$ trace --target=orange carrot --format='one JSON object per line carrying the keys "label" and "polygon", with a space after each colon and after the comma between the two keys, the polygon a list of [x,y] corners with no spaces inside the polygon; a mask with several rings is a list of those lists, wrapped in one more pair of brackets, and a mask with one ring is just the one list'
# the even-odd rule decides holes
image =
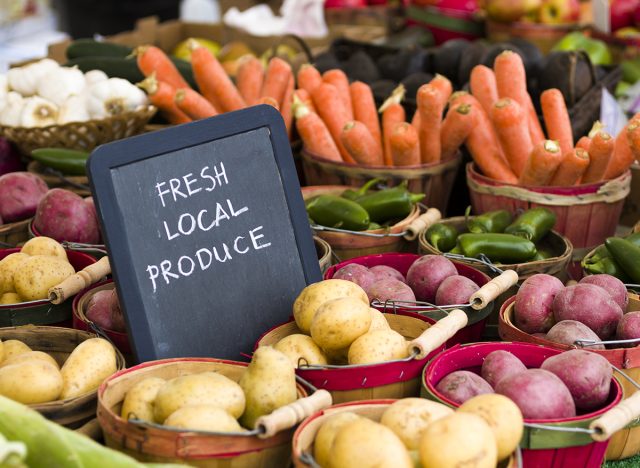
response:
{"label": "orange carrot", "polygon": [[341,141],[352,157],[358,164],[369,166],[380,166],[384,164],[383,155],[370,132],[363,123],[356,121],[350,121],[344,127],[341,134]]}
{"label": "orange carrot", "polygon": [[528,129],[527,116],[521,106],[514,100],[508,98],[504,98],[497,101],[494,105],[491,114],[491,118],[506,158],[514,173],[519,177],[523,171],[529,154],[531,153],[532,145]]}
{"label": "orange carrot", "polygon": [[192,44],[191,55],[191,61],[194,77],[202,94],[219,112],[227,112],[237,110],[246,107],[245,103],[237,89],[215,56],[207,48],[199,46],[195,42],[196,46]]}
{"label": "orange carrot", "polygon": [[446,102],[443,97],[439,89],[428,84],[420,87],[417,93],[417,103],[420,114],[420,126],[418,129],[420,144],[421,160],[423,164],[436,163],[440,161],[441,157],[441,146],[440,137],[442,122],[442,116]]}
{"label": "orange carrot", "polygon": [[300,88],[294,91],[294,96],[297,96],[298,100],[305,104],[310,111],[316,112],[316,110],[310,93],[305,89]]}
{"label": "orange carrot", "polygon": [[175,91],[173,87],[166,83],[158,81],[154,71],[150,75],[137,85],[146,92],[152,104],[156,106],[160,111],[163,117],[171,124],[180,124],[190,122],[193,120],[179,109],[174,100]]}
{"label": "orange carrot", "polygon": [[453,89],[452,85],[449,79],[442,75],[436,73],[436,76],[428,83],[433,87],[439,91],[445,103],[449,100],[450,96],[452,95]]}
{"label": "orange carrot", "polygon": [[355,81],[350,86],[351,101],[353,107],[354,119],[364,124],[370,132],[379,148],[382,153],[382,143],[380,123],[372,91],[369,85],[359,81]]}
{"label": "orange carrot", "polygon": [[632,120],[627,127],[627,138],[629,142],[630,148],[636,160],[636,161],[640,162],[640,119],[636,120]]}
{"label": "orange carrot", "polygon": [[411,123],[412,126],[417,129],[420,125],[420,115],[417,109],[416,110],[412,118]]}
{"label": "orange carrot", "polygon": [[526,112],[528,116],[528,125],[531,138],[532,144],[536,144],[545,139],[543,132],[530,96],[527,91],[525,68],[521,58],[518,54],[507,50],[498,55],[494,63],[494,68],[498,93],[500,98],[508,97],[516,101]]}
{"label": "orange carrot", "polygon": [[404,97],[405,89],[403,85],[399,85],[385,101],[378,111],[382,114],[382,124],[384,159],[385,165],[392,166],[393,162],[390,144],[390,139],[394,126],[399,123],[405,122],[406,116],[404,108],[400,103]]}
{"label": "orange carrot", "polygon": [[554,186],[571,186],[576,184],[580,179],[589,165],[590,157],[587,151],[578,148],[576,149],[572,149],[564,155],[562,160],[551,180],[549,185]]}
{"label": "orange carrot", "polygon": [[262,87],[260,96],[263,97],[268,96],[274,98],[278,103],[280,108],[282,108],[284,97],[290,78],[292,74],[291,67],[287,62],[278,57],[274,57],[269,62]]}
{"label": "orange carrot", "polygon": [[472,70],[469,83],[471,92],[478,100],[487,114],[491,115],[493,107],[496,102],[499,99],[498,94],[495,75],[492,69],[483,65],[477,65]]}
{"label": "orange carrot", "polygon": [[340,152],[345,162],[354,164],[355,162],[342,143],[341,138],[342,129],[349,120],[343,102],[340,98],[338,91],[332,84],[324,83],[313,91],[312,95],[313,101],[319,115],[326,125]]}
{"label": "orange carrot", "polygon": [[252,106],[257,104],[259,99],[264,78],[264,69],[261,61],[252,55],[247,55],[240,59],[236,76],[237,87],[240,94],[248,106]]}
{"label": "orange carrot", "polygon": [[587,136],[582,136],[578,141],[575,146],[576,148],[580,148],[589,151],[591,140],[592,139]]}
{"label": "orange carrot", "polygon": [[448,103],[449,107],[455,107],[461,104],[481,105],[477,99],[472,95],[465,91],[456,91],[450,96]]}
{"label": "orange carrot", "polygon": [[347,113],[349,120],[353,120],[354,118],[348,79],[346,75],[342,70],[336,69],[326,71],[322,76],[322,79],[324,83],[332,84],[338,91],[340,98],[343,102],[343,106]]}
{"label": "orange carrot", "polygon": [[197,120],[214,116],[218,114],[217,110],[215,108],[207,99],[191,88],[183,88],[176,90],[174,98],[175,102],[179,109],[189,116],[192,120]]}
{"label": "orange carrot", "polygon": [[475,163],[484,174],[489,177],[499,181],[511,184],[516,184],[518,179],[507,163],[502,151],[499,141],[494,128],[488,116],[478,101],[469,94],[467,98],[471,103],[471,111],[474,122],[474,126],[465,143]]}
{"label": "orange carrot", "polygon": [[294,95],[294,102],[292,107],[296,122],[296,127],[306,150],[312,154],[333,161],[342,162],[343,159],[338,148],[325,124],[319,116],[308,108],[308,107]]}
{"label": "orange carrot", "polygon": [[605,173],[614,149],[615,141],[610,134],[602,130],[598,130],[592,138],[588,138],[590,142],[588,151],[590,160],[589,164],[582,178],[581,183],[586,184],[596,183],[602,179]]}
{"label": "orange carrot", "polygon": [[623,174],[630,167],[634,160],[634,155],[630,146],[627,132],[628,126],[626,126],[618,135],[615,140],[613,152],[603,178],[607,180],[613,179]]}
{"label": "orange carrot", "polygon": [[147,45],[137,47],[134,51],[138,67],[145,77],[149,77],[154,71],[157,80],[165,82],[176,89],[181,88],[189,88],[189,85],[182,76],[176,67],[166,54],[162,50],[155,46]]}
{"label": "orange carrot", "polygon": [[573,136],[571,123],[563,95],[558,89],[552,88],[542,92],[540,99],[543,115],[548,137],[552,140],[558,141],[563,154],[566,154],[573,149]]}
{"label": "orange carrot", "polygon": [[414,166],[420,164],[420,153],[418,132],[412,125],[406,122],[399,122],[393,128],[390,138],[390,144],[393,166]]}
{"label": "orange carrot", "polygon": [[450,107],[442,124],[440,139],[441,144],[442,160],[446,160],[452,157],[467,138],[473,128],[474,122],[470,104],[460,104],[453,108]]}
{"label": "orange carrot", "polygon": [[307,91],[311,95],[316,88],[321,85],[323,81],[321,75],[317,69],[312,65],[308,64],[304,64],[299,68],[297,75],[297,81],[298,87]]}
{"label": "orange carrot", "polygon": [[291,138],[292,124],[293,117],[292,110],[292,104],[295,84],[293,75],[291,73],[289,80],[285,93],[281,107],[281,114],[285,123],[287,131],[289,138]]}
{"label": "orange carrot", "polygon": [[268,96],[260,97],[257,104],[262,104],[269,105],[273,107],[277,110],[279,111],[279,105],[277,101],[272,97]]}
{"label": "orange carrot", "polygon": [[561,162],[563,158],[559,145],[556,141],[550,140],[544,140],[534,145],[527,161],[523,172],[519,178],[518,183],[525,186],[541,186],[548,185]]}

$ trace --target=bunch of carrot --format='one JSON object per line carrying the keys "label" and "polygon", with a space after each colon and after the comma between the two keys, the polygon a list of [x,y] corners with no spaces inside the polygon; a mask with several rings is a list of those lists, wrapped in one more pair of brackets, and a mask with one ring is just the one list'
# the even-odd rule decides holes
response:
{"label": "bunch of carrot", "polygon": [[196,91],[189,86],[166,54],[160,49],[154,46],[139,47],[136,51],[137,65],[146,78],[138,85],[146,90],[151,102],[156,106],[170,123],[178,124],[209,117],[259,104],[269,104],[279,110],[290,132],[292,121],[292,110],[291,106],[294,88],[294,77],[290,65],[278,57],[271,58],[265,71],[260,59],[249,55],[242,58],[237,71],[236,84],[231,80],[218,60],[207,48],[200,46],[195,40],[188,45],[191,49],[191,64],[193,73],[200,92]]}

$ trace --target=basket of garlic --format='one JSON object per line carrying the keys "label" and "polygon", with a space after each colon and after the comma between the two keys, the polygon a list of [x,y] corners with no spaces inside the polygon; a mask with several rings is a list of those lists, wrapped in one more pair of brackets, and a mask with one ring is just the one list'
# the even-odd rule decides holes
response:
{"label": "basket of garlic", "polygon": [[64,67],[49,58],[11,69],[4,75],[0,75],[0,135],[14,142],[23,153],[28,155],[34,149],[42,147],[59,147],[89,151],[101,144],[140,133],[157,110],[149,104],[144,92],[126,80],[118,78],[109,78],[101,70],[94,70],[84,73],[76,68]]}

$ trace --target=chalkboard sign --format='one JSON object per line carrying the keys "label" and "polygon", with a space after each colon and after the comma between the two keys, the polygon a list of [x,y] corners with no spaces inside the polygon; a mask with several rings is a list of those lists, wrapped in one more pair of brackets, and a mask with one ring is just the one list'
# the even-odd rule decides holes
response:
{"label": "chalkboard sign", "polygon": [[239,360],[242,352],[249,353],[260,334],[291,316],[293,300],[305,286],[321,278],[316,254],[283,120],[275,109],[263,105],[103,145],[94,151],[88,162],[88,170],[95,200],[130,338],[138,361],[175,357],[214,357]]}

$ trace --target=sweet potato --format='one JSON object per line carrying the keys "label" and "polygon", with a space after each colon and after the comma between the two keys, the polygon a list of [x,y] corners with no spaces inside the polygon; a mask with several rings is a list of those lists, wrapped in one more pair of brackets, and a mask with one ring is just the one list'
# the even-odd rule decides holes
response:
{"label": "sweet potato", "polygon": [[529,333],[547,332],[554,325],[554,318],[552,306],[555,297],[564,287],[563,283],[557,278],[546,274],[536,274],[524,281],[517,294],[514,306],[514,311],[515,325],[523,331]]}
{"label": "sweet potato", "polygon": [[[618,324],[616,332],[616,338],[621,340],[632,339],[636,339],[640,338],[640,311],[625,313],[624,315]],[[634,347],[640,345],[640,341],[635,343],[631,343],[620,346],[627,347]]]}
{"label": "sweet potato", "polygon": [[573,286],[569,286],[557,294],[553,302],[553,310],[556,321],[569,320],[576,320],[586,325],[602,339],[607,339],[614,335],[618,323],[624,314],[619,306],[604,289],[593,284],[586,284],[582,283]]}
{"label": "sweet potato", "polygon": [[34,220],[34,226],[41,234],[55,239],[60,242],[65,241],[94,244],[98,243],[100,238],[97,220],[89,205],[78,195],[68,190],[56,188],[51,190],[39,201]]}
{"label": "sweet potato", "polygon": [[378,265],[370,268],[369,267],[369,271],[374,274],[377,279],[392,278],[396,279],[403,282],[407,282],[405,278],[399,271],[392,267],[385,265]]}
{"label": "sweet potato", "polygon": [[543,369],[530,369],[503,379],[496,386],[495,392],[506,396],[515,402],[520,409],[525,419],[554,419],[574,417],[576,413],[575,403],[569,390],[563,382],[555,374]]}
{"label": "sweet potato", "polygon": [[[599,337],[588,327],[582,323],[574,320],[564,320],[555,324],[546,335],[546,339],[553,342],[573,346],[576,341],[581,339],[588,340],[600,341]],[[589,350],[605,349],[604,345],[598,344],[599,345],[589,346]]]}
{"label": "sweet potato", "polygon": [[481,376],[494,388],[502,379],[527,370],[526,366],[514,355],[508,351],[500,350],[496,350],[487,355],[483,362],[481,370]]}
{"label": "sweet potato", "polygon": [[600,407],[606,402],[609,395],[613,373],[611,365],[603,356],[593,352],[577,349],[573,349],[548,358],[543,363],[541,368],[553,373],[564,383],[571,393],[577,409],[587,411],[594,410]]}
{"label": "sweet potato", "polygon": [[488,382],[478,375],[472,372],[464,371],[456,371],[446,376],[437,384],[436,389],[445,397],[459,404],[463,403],[469,399],[477,395],[495,392]]}
{"label": "sweet potato", "polygon": [[480,288],[475,282],[468,278],[460,275],[455,275],[445,278],[436,291],[435,304],[438,305],[467,304],[470,296]]}
{"label": "sweet potato", "polygon": [[418,300],[433,303],[439,286],[448,277],[457,275],[457,271],[455,266],[450,260],[443,256],[435,255],[425,255],[414,262],[409,269],[407,275],[407,284],[410,286]]}
{"label": "sweet potato", "polygon": [[623,312],[626,311],[629,301],[626,287],[622,281],[615,277],[607,274],[598,274],[584,277],[580,282],[580,284],[593,284],[604,289],[619,306]]}
{"label": "sweet potato", "polygon": [[376,299],[382,302],[389,300],[404,301],[415,302],[416,298],[411,288],[406,284],[396,279],[390,278],[375,281],[366,291],[370,301]]}
{"label": "sweet potato", "polygon": [[39,177],[33,174],[26,172],[14,172],[0,176],[0,216],[5,224],[26,219],[31,217],[35,214],[38,204],[47,192],[48,188],[45,182]]}
{"label": "sweet potato", "polygon": [[356,283],[366,291],[376,280],[375,275],[365,266],[355,263],[350,263],[341,268],[334,274],[333,278],[347,280]]}

